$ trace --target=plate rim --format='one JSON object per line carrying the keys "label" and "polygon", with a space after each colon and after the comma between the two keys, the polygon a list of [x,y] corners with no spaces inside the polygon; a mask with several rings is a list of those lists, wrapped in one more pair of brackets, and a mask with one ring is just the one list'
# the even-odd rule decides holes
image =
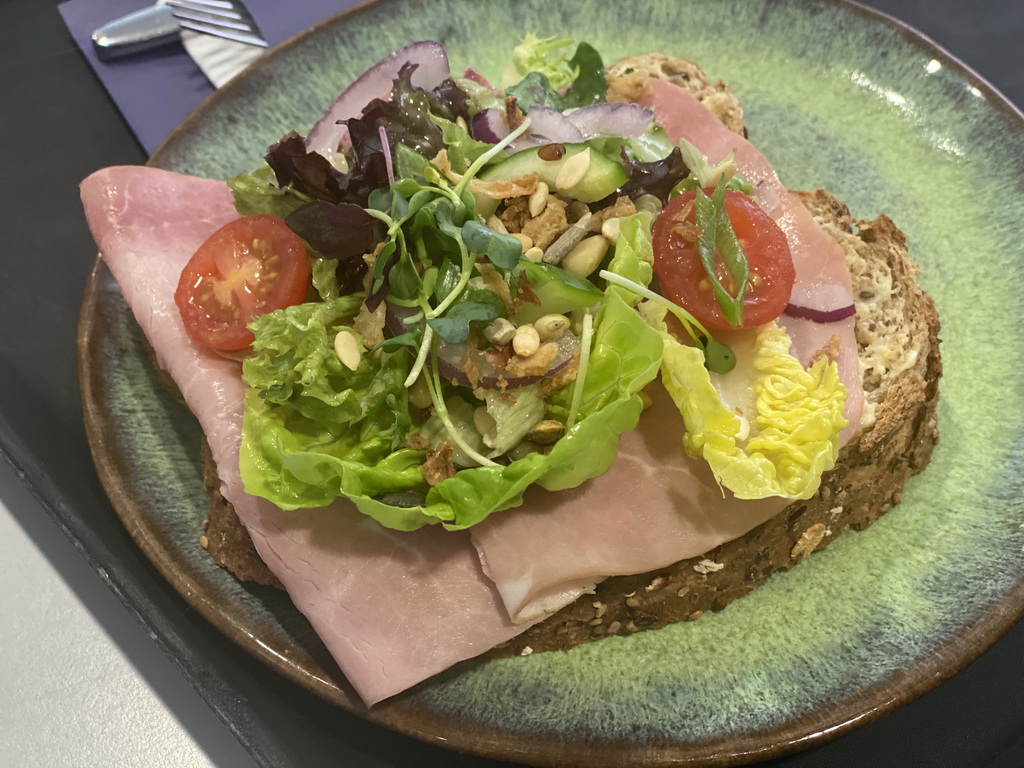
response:
{"label": "plate rim", "polygon": [[[643,755],[637,765],[734,766],[791,754],[826,742],[881,717],[925,693],[976,660],[1024,616],[1024,582],[1022,578],[967,632],[941,647],[926,663],[917,665],[910,671],[898,670],[844,700],[827,718],[818,714],[793,720],[771,730],[700,743],[686,742],[658,748],[649,754],[632,744],[631,758]],[[79,384],[88,445],[102,485],[127,532],[170,585],[219,631],[261,663],[324,700],[377,725],[429,743],[439,743],[436,727],[411,724],[400,694],[369,709],[343,683],[327,684],[330,671],[318,678],[287,662],[259,642],[244,642],[245,629],[207,600],[195,601],[195,582],[181,580],[166,552],[157,547],[129,511],[129,484],[100,457],[112,437],[99,418],[103,379],[88,350],[95,341],[96,312],[106,280],[113,280],[103,261],[97,258],[87,282],[80,311],[77,338]],[[447,747],[483,757],[517,761],[528,760],[535,765],[567,765],[618,766],[623,762],[608,754],[607,746],[597,749],[585,744],[561,742],[555,751],[532,744],[526,749],[507,738],[480,739],[480,734],[445,734]],[[818,0],[825,5],[846,9],[898,32],[907,43],[922,47],[985,93],[987,103],[1024,129],[1024,112],[975,70],[923,33],[894,16],[852,0]],[[345,18],[396,0],[367,0],[314,24],[254,62],[236,78],[241,83],[278,57],[300,46],[324,28],[343,23]],[[231,86],[212,93],[162,141],[146,164],[159,168],[185,134],[204,121],[206,112],[231,95]],[[662,751],[683,748],[688,754],[675,755]],[[865,698],[875,703],[865,709]],[[892,683],[898,677],[905,687]],[[778,739],[765,743],[774,734]]]}

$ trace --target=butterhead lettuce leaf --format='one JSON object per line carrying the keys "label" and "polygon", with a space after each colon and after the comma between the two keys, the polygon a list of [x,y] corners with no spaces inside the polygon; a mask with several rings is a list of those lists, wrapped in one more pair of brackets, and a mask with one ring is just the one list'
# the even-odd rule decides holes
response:
{"label": "butterhead lettuce leaf", "polygon": [[[364,351],[356,371],[348,370],[334,353],[334,339],[341,330],[360,338],[351,327],[362,297],[349,297],[294,306],[259,317],[253,324],[256,355],[242,364],[247,390],[240,461],[245,489],[286,509],[325,506],[342,495],[384,526],[406,531],[437,522],[452,530],[474,525],[493,512],[521,504],[524,490],[535,483],[551,491],[571,488],[606,471],[616,458],[618,436],[636,426],[643,406],[638,391],[657,376],[662,354],[662,337],[626,302],[626,293],[611,285],[605,292],[594,326],[588,371],[574,382],[553,393],[547,400],[545,418],[565,418],[575,385],[581,387],[577,420],[547,453],[533,453],[511,462],[465,468],[432,486],[424,480],[423,465],[428,453],[406,439],[414,431],[404,384],[411,360],[406,351]],[[638,279],[650,279],[648,220],[639,218],[641,226],[626,225],[622,248],[617,251],[613,267]],[[534,423],[541,415],[534,403],[525,402]],[[464,408],[468,425],[477,402]],[[458,414],[457,402],[450,403],[449,413]],[[523,396],[537,398],[532,389]]]}
{"label": "butterhead lettuce leaf", "polygon": [[843,415],[847,395],[834,362],[823,356],[806,369],[790,353],[790,337],[774,321],[759,329],[754,343],[752,364],[754,413],[739,414],[725,406],[705,366],[701,349],[681,344],[666,329],[664,308],[647,303],[641,306],[650,323],[662,332],[664,355],[661,368],[662,381],[683,416],[687,429],[682,441],[689,455],[706,460],[720,485],[744,500],[777,496],[790,499],[809,499],[819,488],[822,473],[834,467],[839,448],[839,433],[848,424]]}

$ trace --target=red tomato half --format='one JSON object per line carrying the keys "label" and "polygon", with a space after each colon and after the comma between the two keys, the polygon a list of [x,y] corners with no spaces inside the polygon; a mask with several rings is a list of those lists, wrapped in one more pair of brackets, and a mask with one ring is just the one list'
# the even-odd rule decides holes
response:
{"label": "red tomato half", "polygon": [[187,333],[197,343],[222,351],[243,350],[253,342],[254,335],[246,326],[253,318],[271,311],[304,302],[310,282],[311,269],[303,241],[276,216],[258,215],[234,220],[217,231],[199,247],[182,272],[175,296]]}
{"label": "red tomato half", "polygon": [[[795,272],[785,233],[749,196],[727,189],[724,200],[726,213],[749,263],[749,279],[744,298],[743,321],[739,328],[757,327],[778,317],[788,304],[795,278]],[[660,283],[662,294],[688,311],[708,329],[731,329],[715,297],[699,255],[695,241],[699,234],[694,226],[694,190],[678,196],[668,203],[653,225],[654,269]],[[716,254],[716,274],[729,293],[737,295],[724,265]],[[710,196],[713,190],[707,188],[704,192]]]}

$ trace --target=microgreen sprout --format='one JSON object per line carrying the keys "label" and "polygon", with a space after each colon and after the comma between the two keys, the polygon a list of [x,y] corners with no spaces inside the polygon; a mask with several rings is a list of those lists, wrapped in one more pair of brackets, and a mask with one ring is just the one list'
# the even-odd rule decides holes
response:
{"label": "microgreen sprout", "polygon": [[410,388],[419,376],[424,367],[427,356],[431,350],[433,337],[433,330],[430,326],[425,324],[424,327],[423,336],[414,365],[404,383],[405,388]]}
{"label": "microgreen sprout", "polygon": [[[695,190],[695,205],[694,222],[701,234],[697,241],[697,250],[716,299],[726,320],[734,327],[742,326],[744,297],[749,277],[749,264],[726,213],[724,201],[726,186],[723,176],[711,196],[706,195],[702,189]],[[735,288],[735,295],[731,294],[721,280],[716,269],[716,254],[720,257]]]}
{"label": "microgreen sprout", "polygon": [[468,188],[469,183],[489,161],[527,131],[531,124],[530,117],[526,117],[519,126],[487,151],[482,154],[472,163],[455,188],[456,194],[461,198],[462,193]]}
{"label": "microgreen sprout", "polygon": [[382,146],[382,152],[384,156],[389,183],[394,183],[395,177],[391,151],[386,131],[383,124],[379,126],[379,135]]}
{"label": "microgreen sprout", "polygon": [[[443,397],[442,383],[435,359],[425,374],[425,381],[432,403],[435,412],[452,441],[462,452],[482,466],[498,466],[496,462],[482,455],[466,442],[452,421]],[[431,353],[436,356],[436,351]]]}
{"label": "microgreen sprout", "polygon": [[575,424],[582,398],[587,373],[589,366],[590,353],[593,334],[593,315],[588,311],[583,315],[580,342],[580,359],[577,374],[574,382],[569,412],[566,422],[566,430],[571,429]]}
{"label": "microgreen sprout", "polygon": [[[437,205],[434,212],[438,227],[452,238],[460,251],[460,272],[458,281],[436,307],[430,308],[426,298],[433,291],[433,281],[429,291],[423,291],[421,306],[427,321],[439,318],[456,302],[471,279],[474,261],[473,255],[465,243],[461,231],[454,223],[456,214],[461,213],[475,222],[477,216],[475,208],[468,208],[463,201],[463,195],[468,189],[469,182],[486,164],[493,157],[527,130],[531,121],[527,117],[518,128],[474,161],[454,189],[442,183],[439,174],[435,183],[437,191],[454,202],[452,206]],[[406,381],[406,387],[411,386],[422,370],[432,345],[434,330],[427,324],[413,369]],[[410,203],[409,210],[401,220],[395,220],[380,212],[375,212],[376,218],[389,223],[389,238],[401,238],[404,249],[404,237],[401,227],[421,207],[428,203],[418,201],[419,207]],[[414,200],[430,190],[422,190],[413,195]],[[417,250],[423,246],[417,241]]]}

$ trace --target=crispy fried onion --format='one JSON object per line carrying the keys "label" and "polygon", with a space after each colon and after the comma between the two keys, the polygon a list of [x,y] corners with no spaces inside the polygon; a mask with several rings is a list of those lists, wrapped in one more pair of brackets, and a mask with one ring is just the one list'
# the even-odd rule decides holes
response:
{"label": "crispy fried onion", "polygon": [[[533,194],[537,187],[539,178],[536,172],[510,179],[490,181],[485,181],[475,178],[470,181],[468,188],[471,193],[492,199],[502,200],[507,198]],[[454,183],[458,183],[463,177],[452,168],[446,149],[441,149],[430,162],[446,177]]]}

